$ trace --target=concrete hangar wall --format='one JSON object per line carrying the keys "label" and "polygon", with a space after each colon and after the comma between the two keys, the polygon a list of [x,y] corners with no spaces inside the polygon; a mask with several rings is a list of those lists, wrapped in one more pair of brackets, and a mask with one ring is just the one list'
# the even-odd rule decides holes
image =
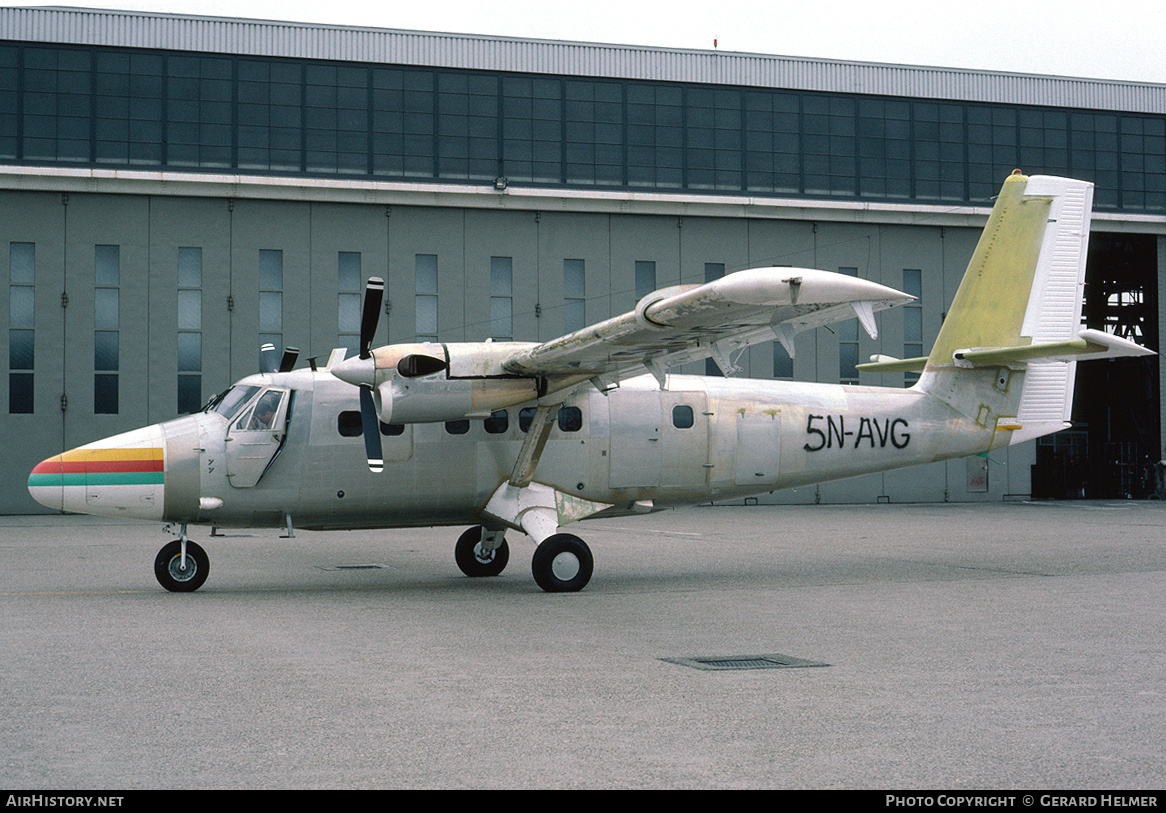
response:
{"label": "concrete hangar wall", "polygon": [[[888,78],[875,75],[862,95],[819,86],[894,67],[820,63],[800,72],[778,58],[704,54],[323,27],[57,9],[0,9],[0,93],[7,93],[0,128],[0,284],[8,287],[6,409],[0,412],[0,432],[13,439],[0,478],[0,512],[37,511],[23,486],[31,465],[57,451],[195,409],[211,395],[258,368],[260,342],[299,347],[302,359],[354,344],[360,287],[367,275],[385,276],[390,310],[377,340],[545,339],[628,310],[651,288],[700,281],[742,268],[773,264],[842,270],[920,295],[919,305],[881,314],[879,339],[871,340],[853,322],[799,336],[792,361],[777,344],[751,348],[741,362],[746,376],[858,382],[853,363],[874,353],[918,355],[929,347],[970,256],[997,186],[1014,164],[1033,172],[1084,169],[1098,177],[1096,228],[1147,238],[1155,282],[1166,224],[1166,172],[1144,154],[1166,150],[1161,88],[1000,76],[984,97],[983,76],[966,77],[954,100],[933,101],[926,69],[884,105]],[[996,455],[994,466],[978,458],[770,495],[769,502],[994,500],[1032,494],[1033,443]],[[1138,155],[1106,146],[1110,119],[1117,133],[1138,128]],[[1066,105],[1047,127],[1020,127],[1046,117],[1042,94]],[[1109,153],[1143,170],[1109,177]],[[903,376],[862,376],[861,384],[904,384]],[[1069,138],[1087,130],[1094,146],[1073,151]],[[1162,418],[1153,370],[1154,446]],[[401,114],[391,126],[377,117],[397,100]],[[1093,105],[1134,111],[1081,118]],[[709,58],[732,80],[709,81]],[[1153,287],[1153,325],[1155,344],[1160,285]],[[882,128],[871,144],[858,137],[864,127]],[[334,82],[311,84],[320,67]],[[265,127],[245,125],[259,111]]]}

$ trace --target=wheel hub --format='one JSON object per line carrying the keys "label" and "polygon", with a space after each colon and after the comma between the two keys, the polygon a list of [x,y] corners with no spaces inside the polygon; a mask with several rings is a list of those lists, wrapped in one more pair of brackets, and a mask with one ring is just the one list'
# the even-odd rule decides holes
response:
{"label": "wheel hub", "polygon": [[569,552],[561,552],[552,559],[551,570],[555,577],[564,582],[569,581],[577,576],[581,568],[580,562],[577,556]]}
{"label": "wheel hub", "polygon": [[193,556],[188,554],[185,558],[186,560],[185,568],[183,568],[182,561],[183,557],[179,554],[172,557],[169,563],[168,570],[170,575],[175,581],[182,582],[190,581],[197,574],[197,564]]}

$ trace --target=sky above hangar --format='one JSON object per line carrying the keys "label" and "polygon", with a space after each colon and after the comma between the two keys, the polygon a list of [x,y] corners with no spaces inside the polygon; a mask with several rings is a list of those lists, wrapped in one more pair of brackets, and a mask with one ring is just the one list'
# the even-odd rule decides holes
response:
{"label": "sky above hangar", "polygon": [[[700,49],[728,51],[1160,83],[1166,83],[1166,62],[1161,53],[1161,43],[1166,40],[1166,4],[1069,0],[970,0],[949,3],[938,0],[717,0],[459,0],[249,0],[244,4],[236,0],[84,0],[58,5],[321,23],[340,25]],[[4,6],[46,6],[50,3],[1,1]]]}

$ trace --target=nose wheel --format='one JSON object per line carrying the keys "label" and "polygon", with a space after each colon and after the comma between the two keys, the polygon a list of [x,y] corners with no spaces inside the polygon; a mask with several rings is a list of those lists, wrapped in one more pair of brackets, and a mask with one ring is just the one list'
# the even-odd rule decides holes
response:
{"label": "nose wheel", "polygon": [[504,540],[492,547],[483,544],[483,526],[475,526],[466,530],[460,537],[455,546],[455,560],[460,570],[466,575],[472,577],[485,577],[496,576],[503,572],[508,562],[509,556],[508,546]]}
{"label": "nose wheel", "polygon": [[155,560],[155,574],[160,584],[167,590],[173,592],[193,592],[203,585],[209,573],[209,558],[204,550],[197,544],[187,539],[185,545],[185,556],[182,551],[183,541],[179,539],[171,542],[162,547]]}

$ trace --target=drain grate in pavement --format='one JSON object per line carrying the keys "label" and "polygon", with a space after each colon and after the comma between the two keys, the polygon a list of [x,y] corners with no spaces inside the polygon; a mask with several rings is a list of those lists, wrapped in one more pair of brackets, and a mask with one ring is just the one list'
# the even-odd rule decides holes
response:
{"label": "drain grate in pavement", "polygon": [[723,657],[662,658],[663,661],[702,670],[715,671],[790,668],[825,667],[831,664],[798,658],[787,655],[774,653],[770,654]]}
{"label": "drain grate in pavement", "polygon": [[330,566],[317,566],[319,570],[330,571],[363,570],[372,570],[383,569],[387,566],[380,564],[370,563],[368,564],[341,564]]}

